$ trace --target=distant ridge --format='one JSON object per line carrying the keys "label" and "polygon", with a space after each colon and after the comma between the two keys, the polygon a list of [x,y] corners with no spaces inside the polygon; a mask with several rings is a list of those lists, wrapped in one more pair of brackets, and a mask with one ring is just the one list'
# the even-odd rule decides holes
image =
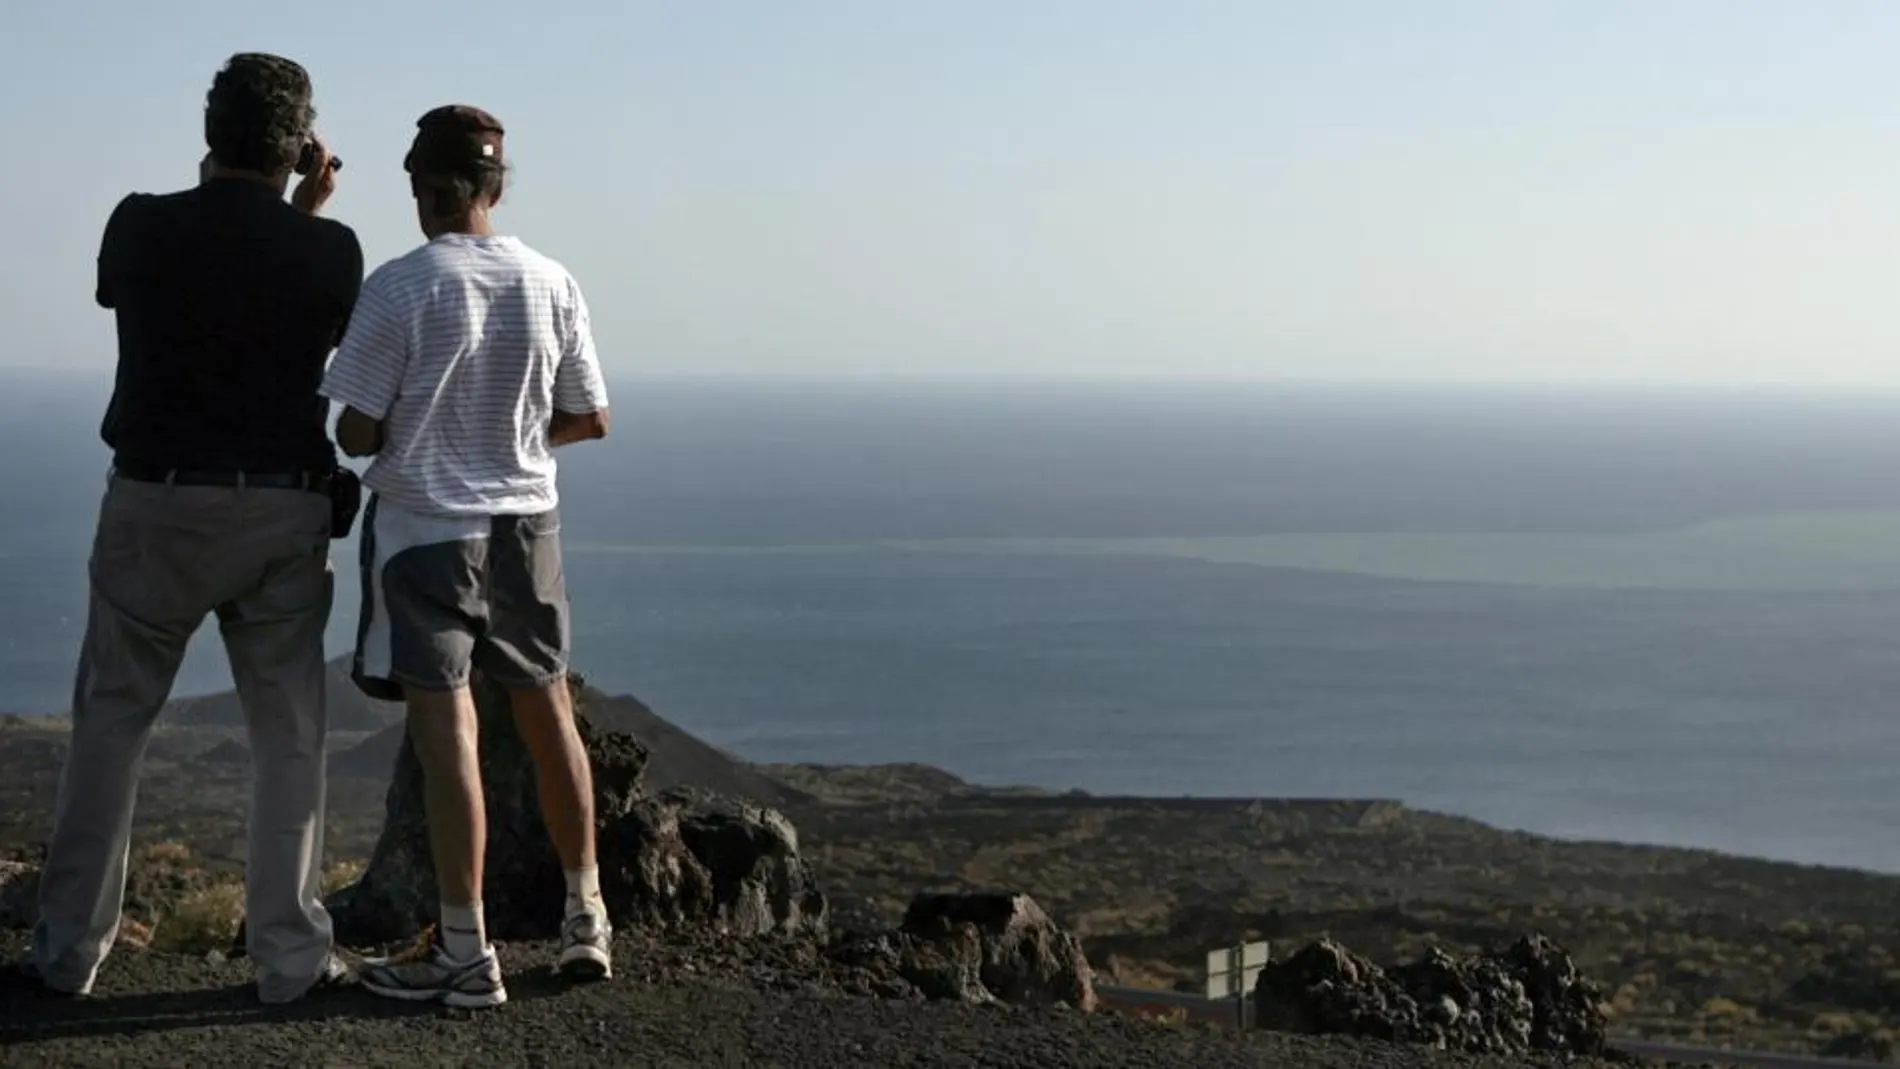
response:
{"label": "distant ridge", "polygon": [[[344,656],[326,664],[326,701],[328,725],[330,731],[377,731],[401,720],[400,705],[376,701],[363,694],[351,679],[351,660]],[[235,689],[207,695],[181,698],[166,703],[160,721],[185,726],[242,728],[245,724],[242,708]]]}
{"label": "distant ridge", "polygon": [[[644,779],[649,790],[658,791],[678,786],[698,787],[772,806],[794,805],[813,801],[812,796],[777,780],[753,765],[694,736],[661,717],[638,698],[628,695],[608,695],[590,686],[582,686],[581,715],[597,728],[633,735],[651,751]],[[329,766],[332,774],[368,778],[388,778],[401,748],[406,728],[399,720],[348,750],[332,755]]]}

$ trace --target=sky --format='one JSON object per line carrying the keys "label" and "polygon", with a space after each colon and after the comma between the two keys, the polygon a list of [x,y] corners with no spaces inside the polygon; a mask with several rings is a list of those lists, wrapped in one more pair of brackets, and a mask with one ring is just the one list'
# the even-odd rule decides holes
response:
{"label": "sky", "polygon": [[320,130],[347,163],[328,214],[355,227],[373,266],[420,242],[400,165],[418,115],[441,102],[481,105],[506,123],[514,182],[497,224],[565,263],[584,287],[609,376],[942,376],[1258,378],[1327,381],[1709,383],[1893,388],[1900,374],[1900,5],[1882,0],[1235,0],[735,0],[293,4],[7,0],[0,17],[0,128],[8,229],[0,250],[0,368],[111,369],[112,320],[89,302],[99,228],[123,193],[178,189],[196,180],[204,90],[230,52],[276,50],[312,70]]}

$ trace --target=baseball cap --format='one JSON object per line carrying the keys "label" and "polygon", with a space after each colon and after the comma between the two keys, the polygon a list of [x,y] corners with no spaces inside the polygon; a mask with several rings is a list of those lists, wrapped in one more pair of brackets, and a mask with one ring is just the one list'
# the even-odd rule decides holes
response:
{"label": "baseball cap", "polygon": [[455,172],[468,165],[483,161],[502,162],[504,129],[498,119],[484,110],[466,105],[445,105],[426,112],[417,122],[418,132],[404,161],[404,169],[411,174]]}

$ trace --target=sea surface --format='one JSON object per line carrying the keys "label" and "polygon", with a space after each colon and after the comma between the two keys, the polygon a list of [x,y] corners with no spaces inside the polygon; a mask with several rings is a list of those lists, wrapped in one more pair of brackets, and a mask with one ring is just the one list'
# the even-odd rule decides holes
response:
{"label": "sea surface", "polygon": [[[648,381],[616,380],[614,438],[563,452],[564,521],[579,667],[605,689],[636,693],[689,730],[758,761],[928,761],[980,782],[1162,795],[1378,796],[1548,834],[1699,846],[1806,862],[1900,870],[1900,397],[1751,392],[1283,386],[1268,384]],[[84,618],[86,549],[108,459],[96,436],[106,374],[40,375],[0,372],[0,711],[63,711]],[[179,693],[229,686],[213,627],[195,641]],[[346,652],[356,610],[354,544],[337,544],[340,597],[329,645]]]}

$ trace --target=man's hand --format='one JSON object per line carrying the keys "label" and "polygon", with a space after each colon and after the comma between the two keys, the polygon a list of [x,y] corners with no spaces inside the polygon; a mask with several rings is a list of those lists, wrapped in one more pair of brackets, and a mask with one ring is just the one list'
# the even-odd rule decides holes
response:
{"label": "man's hand", "polygon": [[610,414],[606,408],[595,412],[578,414],[555,411],[549,429],[549,446],[555,448],[582,441],[606,438],[610,427]]}
{"label": "man's hand", "polygon": [[292,205],[310,215],[316,215],[335,192],[337,183],[337,171],[332,154],[320,138],[313,138],[314,165],[311,171],[300,180],[291,197]]}
{"label": "man's hand", "polygon": [[346,455],[355,458],[370,456],[380,451],[383,445],[383,428],[380,422],[351,407],[345,407],[338,420],[336,427],[337,444]]}

